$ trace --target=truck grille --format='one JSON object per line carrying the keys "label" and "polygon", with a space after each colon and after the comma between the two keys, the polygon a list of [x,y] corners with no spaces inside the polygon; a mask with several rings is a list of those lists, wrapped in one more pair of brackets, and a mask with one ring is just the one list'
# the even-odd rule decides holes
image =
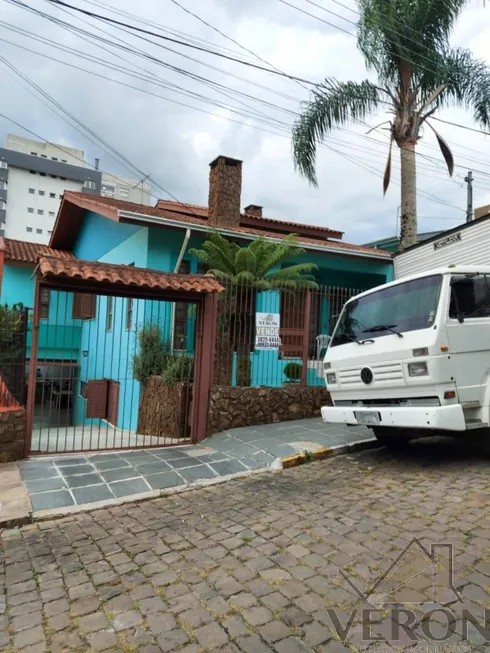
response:
{"label": "truck grille", "polygon": [[369,367],[373,374],[373,380],[369,387],[386,382],[390,383],[404,380],[402,364],[398,362],[392,362],[388,363],[375,363],[371,365],[344,368],[339,370],[339,381],[341,386],[349,386],[360,385],[366,387],[361,378],[361,370],[365,367]]}

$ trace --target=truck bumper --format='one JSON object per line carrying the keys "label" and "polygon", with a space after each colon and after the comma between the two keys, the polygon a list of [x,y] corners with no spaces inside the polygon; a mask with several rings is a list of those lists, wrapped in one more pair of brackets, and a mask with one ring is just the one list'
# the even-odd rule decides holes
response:
{"label": "truck bumper", "polygon": [[[344,407],[323,407],[321,411],[323,419],[326,423],[356,425],[360,424],[372,426],[426,429],[437,429],[451,431],[466,431],[466,425],[462,407],[458,405],[421,407],[378,407],[366,408],[362,407],[353,409]],[[371,415],[375,422],[379,415],[379,423],[370,422]]]}

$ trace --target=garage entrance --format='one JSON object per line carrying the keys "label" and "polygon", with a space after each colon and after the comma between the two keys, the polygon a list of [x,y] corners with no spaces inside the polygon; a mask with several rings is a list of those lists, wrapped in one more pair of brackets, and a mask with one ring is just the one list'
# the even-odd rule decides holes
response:
{"label": "garage entrance", "polygon": [[35,301],[29,362],[26,455],[159,447],[200,441],[205,435],[208,394],[211,380],[216,322],[217,293],[223,290],[219,283],[211,276],[173,274],[128,266],[45,257],[40,259],[37,270]]}

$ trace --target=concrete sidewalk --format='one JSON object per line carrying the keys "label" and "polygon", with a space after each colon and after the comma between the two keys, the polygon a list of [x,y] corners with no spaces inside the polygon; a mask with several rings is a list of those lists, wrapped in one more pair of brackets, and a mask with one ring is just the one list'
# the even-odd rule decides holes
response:
{"label": "concrete sidewalk", "polygon": [[[165,493],[218,482],[234,477],[281,466],[280,460],[297,453],[318,451],[327,447],[334,453],[342,453],[351,450],[356,446],[367,446],[375,442],[370,431],[363,427],[344,428],[326,426],[320,418],[234,429],[214,436],[197,445],[85,454],[40,457],[18,462],[17,498],[22,496],[26,505],[31,504],[34,518],[50,516],[158,496]],[[0,475],[0,502],[3,502],[2,491],[3,483]]]}

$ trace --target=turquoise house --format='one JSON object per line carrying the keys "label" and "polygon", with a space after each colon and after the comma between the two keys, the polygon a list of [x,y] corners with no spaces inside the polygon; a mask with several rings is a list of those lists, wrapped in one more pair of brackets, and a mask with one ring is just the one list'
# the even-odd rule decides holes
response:
{"label": "turquoise house", "polygon": [[[5,240],[0,260],[1,303],[23,302],[27,306],[33,306],[34,284],[32,275],[38,256],[43,255],[67,258],[76,266],[79,261],[98,261],[168,272],[195,273],[203,272],[188,250],[202,245],[210,228],[243,245],[260,236],[277,242],[292,232],[297,235],[297,243],[306,249],[304,261],[317,263],[316,279],[321,290],[312,298],[312,318],[310,344],[329,333],[332,317],[351,294],[392,280],[393,271],[390,252],[344,243],[341,232],[326,227],[266,218],[260,206],[250,205],[241,211],[242,162],[221,155],[210,164],[208,207],[159,200],[154,208],[112,198],[65,192],[49,246]],[[106,380],[109,384],[107,414],[101,418],[120,428],[136,431],[142,388],[133,375],[134,358],[138,351],[138,335],[145,324],[158,324],[164,341],[172,348],[193,355],[195,329],[192,306],[107,296],[81,296],[52,291],[46,299],[44,323],[41,328],[39,356],[48,364],[70,366],[72,381],[69,387],[72,424],[97,424],[87,403],[86,389],[89,382]],[[303,360],[291,334],[303,326],[304,307],[278,291],[257,293],[251,312],[280,314],[284,349],[269,351],[250,349],[250,384],[257,386],[281,386],[285,380],[284,368],[289,362]],[[323,383],[316,364],[316,353],[312,348],[307,375],[307,384]],[[233,353],[232,385],[237,383],[237,352]]]}

